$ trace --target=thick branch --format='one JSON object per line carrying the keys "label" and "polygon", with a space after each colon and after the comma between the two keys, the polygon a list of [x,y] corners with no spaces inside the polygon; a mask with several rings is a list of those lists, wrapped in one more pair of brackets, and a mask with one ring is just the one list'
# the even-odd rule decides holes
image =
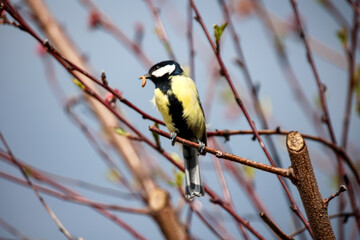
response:
{"label": "thick branch", "polygon": [[287,148],[294,172],[296,180],[293,181],[299,192],[315,239],[335,239],[335,237],[330,222],[327,211],[327,206],[320,193],[315,176],[305,141],[303,137],[297,132],[290,132],[287,137],[286,144],[287,142]]}
{"label": "thick branch", "polygon": [[155,188],[149,195],[149,206],[151,214],[156,221],[163,226],[161,229],[164,235],[169,239],[189,239],[189,235],[185,234],[185,232],[177,226],[180,225],[179,220],[175,211],[171,206],[171,203],[169,193],[164,190],[160,188]]}

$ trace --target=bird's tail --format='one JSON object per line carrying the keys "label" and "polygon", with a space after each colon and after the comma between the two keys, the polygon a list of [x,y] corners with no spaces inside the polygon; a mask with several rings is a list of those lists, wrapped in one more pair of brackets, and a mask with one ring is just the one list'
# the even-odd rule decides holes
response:
{"label": "bird's tail", "polygon": [[200,172],[199,164],[198,153],[197,149],[187,146],[183,146],[183,155],[184,159],[185,175],[185,195],[187,199],[192,200],[194,196],[195,196],[199,197],[204,195],[204,190],[201,179]]}

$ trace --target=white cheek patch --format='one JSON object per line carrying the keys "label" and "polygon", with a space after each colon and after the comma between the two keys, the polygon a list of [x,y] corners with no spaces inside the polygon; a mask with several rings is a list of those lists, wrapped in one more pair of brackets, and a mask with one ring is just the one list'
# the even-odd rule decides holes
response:
{"label": "white cheek patch", "polygon": [[166,74],[171,74],[175,69],[176,68],[174,64],[170,65],[167,65],[158,69],[151,73],[151,75],[155,76],[155,77],[159,78],[165,75]]}

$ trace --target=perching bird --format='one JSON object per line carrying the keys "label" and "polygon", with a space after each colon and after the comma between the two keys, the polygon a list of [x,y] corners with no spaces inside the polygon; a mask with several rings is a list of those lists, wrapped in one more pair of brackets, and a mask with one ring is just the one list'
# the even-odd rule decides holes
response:
{"label": "perching bird", "polygon": [[[195,84],[192,79],[183,74],[183,70],[177,62],[169,60],[158,63],[151,67],[148,73],[140,77],[143,81],[142,86],[144,87],[146,83],[146,79],[150,79],[155,85],[154,93],[156,106],[161,114],[167,127],[171,133],[172,144],[174,145],[176,136],[184,138],[191,141],[199,143],[201,147],[199,150],[201,154],[207,143],[205,119],[203,110],[199,98],[198,92]],[[185,197],[190,200],[195,196],[199,197],[204,195],[204,190],[201,179],[198,158],[198,150],[188,146],[182,145],[185,170]]]}

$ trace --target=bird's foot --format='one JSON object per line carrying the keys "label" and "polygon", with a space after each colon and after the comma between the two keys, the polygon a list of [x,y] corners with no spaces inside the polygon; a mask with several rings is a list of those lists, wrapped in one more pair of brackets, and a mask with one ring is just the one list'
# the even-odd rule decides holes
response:
{"label": "bird's foot", "polygon": [[200,146],[198,150],[201,155],[205,155],[206,154],[205,149],[206,146],[203,142],[199,141],[198,142],[198,143]]}
{"label": "bird's foot", "polygon": [[175,132],[171,132],[171,139],[170,137],[172,146],[174,146],[176,141],[177,133]]}

